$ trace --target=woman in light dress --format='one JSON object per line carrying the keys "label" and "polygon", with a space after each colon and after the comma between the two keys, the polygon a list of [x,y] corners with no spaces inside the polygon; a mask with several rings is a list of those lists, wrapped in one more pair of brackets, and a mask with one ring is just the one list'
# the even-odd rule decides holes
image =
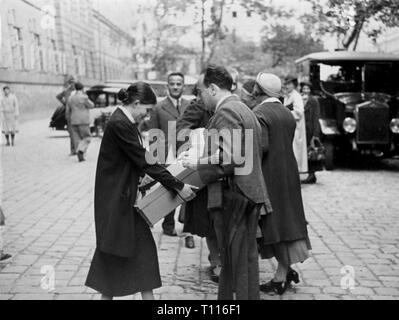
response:
{"label": "woman in light dress", "polygon": [[284,105],[290,109],[297,123],[293,147],[296,160],[297,160],[299,172],[301,174],[306,174],[308,171],[308,159],[307,150],[306,129],[305,114],[304,103],[301,95],[296,89],[298,85],[298,81],[296,77],[292,76],[287,76],[284,83],[285,85],[285,94]]}

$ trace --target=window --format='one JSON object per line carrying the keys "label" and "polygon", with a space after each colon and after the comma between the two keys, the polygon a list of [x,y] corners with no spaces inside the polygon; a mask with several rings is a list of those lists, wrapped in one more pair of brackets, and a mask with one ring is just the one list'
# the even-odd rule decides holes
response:
{"label": "window", "polygon": [[232,17],[235,18],[237,18],[238,14],[237,15],[237,11],[233,11],[232,13]]}
{"label": "window", "polygon": [[42,43],[41,42],[41,38],[39,34],[34,34],[34,59],[35,57],[34,65],[36,69],[40,71],[44,71],[44,62],[43,51],[41,47]]}

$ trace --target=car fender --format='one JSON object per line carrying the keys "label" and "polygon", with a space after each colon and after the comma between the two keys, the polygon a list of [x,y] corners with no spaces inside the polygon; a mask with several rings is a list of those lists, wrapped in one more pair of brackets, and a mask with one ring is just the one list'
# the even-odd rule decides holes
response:
{"label": "car fender", "polygon": [[341,134],[338,128],[336,120],[330,119],[319,119],[319,121],[322,133],[326,136],[337,136]]}

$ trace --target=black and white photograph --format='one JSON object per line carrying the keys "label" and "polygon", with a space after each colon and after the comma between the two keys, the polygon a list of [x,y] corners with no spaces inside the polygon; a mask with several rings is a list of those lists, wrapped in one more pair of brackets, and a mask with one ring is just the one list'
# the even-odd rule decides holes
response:
{"label": "black and white photograph", "polygon": [[[0,300],[42,300],[87,301],[126,300],[133,301],[153,300],[159,307],[152,309],[152,319],[168,316],[191,318],[195,315],[242,316],[240,301],[274,300],[399,300],[399,0],[0,0]],[[203,302],[197,309],[186,301]]]}

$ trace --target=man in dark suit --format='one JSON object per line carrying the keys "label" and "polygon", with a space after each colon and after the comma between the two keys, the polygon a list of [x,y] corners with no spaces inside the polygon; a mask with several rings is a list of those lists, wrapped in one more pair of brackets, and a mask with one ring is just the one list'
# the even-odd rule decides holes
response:
{"label": "man in dark suit", "polygon": [[[239,97],[231,94],[231,90],[233,82],[231,75],[224,67],[209,66],[204,73],[204,81],[199,87],[201,97],[206,106],[215,111],[215,114],[207,125],[208,133],[206,137],[207,141],[211,140],[203,158],[196,164],[191,164],[187,158],[184,162],[185,166],[193,169],[197,169],[203,182],[208,185],[208,207],[215,230],[222,262],[222,267],[219,283],[219,300],[230,300],[234,298],[240,300],[259,299],[259,276],[258,253],[256,239],[257,227],[260,213],[265,214],[272,212],[272,208],[269,200],[265,182],[262,178],[261,159],[262,153],[261,128],[255,116],[249,108],[240,101]],[[237,159],[242,156],[243,149],[245,153],[242,159]]]}
{"label": "man in dark suit", "polygon": [[[167,164],[167,160],[172,160],[176,158],[176,122],[178,119],[184,112],[190,102],[182,98],[184,90],[184,84],[185,78],[183,74],[177,72],[175,73],[171,73],[168,77],[168,97],[162,101],[152,110],[150,119],[144,126],[147,130],[156,129],[161,130],[162,134],[156,134],[156,145],[154,141],[150,141],[150,145],[156,148],[156,153],[159,163],[163,164]],[[162,226],[164,233],[169,236],[177,236],[177,233],[175,229],[175,211],[173,211],[165,218]]]}

